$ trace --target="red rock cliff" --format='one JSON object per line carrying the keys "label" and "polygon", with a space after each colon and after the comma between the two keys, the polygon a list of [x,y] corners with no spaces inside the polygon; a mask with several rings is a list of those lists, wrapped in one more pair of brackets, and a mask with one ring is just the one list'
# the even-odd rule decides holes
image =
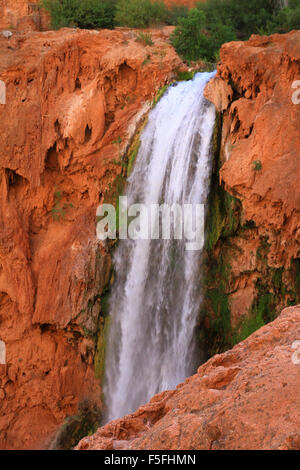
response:
{"label": "red rock cliff", "polygon": [[66,416],[74,415],[86,408],[100,410],[101,389],[94,372],[95,337],[101,325],[100,296],[109,278],[110,256],[96,240],[95,226],[96,208],[124,172],[123,157],[134,132],[159,88],[172,78],[181,61],[165,40],[165,32],[153,33],[154,46],[146,47],[135,41],[135,33],[62,30],[58,32],[37,33],[0,40],[0,78],[6,85],[6,105],[0,105],[0,201],[0,339],[6,343],[7,364],[0,367],[0,449],[38,448],[47,445]]}
{"label": "red rock cliff", "polygon": [[[220,205],[215,198],[212,209],[217,215],[214,220],[214,254],[216,261],[221,253],[229,278],[226,289],[229,301],[232,325],[237,326],[252,310],[265,315],[270,312],[269,320],[285,306],[300,299],[300,287],[297,280],[300,274],[300,138],[300,104],[294,104],[292,97],[295,93],[294,82],[300,78],[300,31],[295,31],[287,34],[267,37],[253,36],[248,42],[233,42],[224,45],[221,50],[221,60],[216,77],[206,88],[206,97],[214,102],[220,113],[222,128],[220,138],[220,183],[226,190],[225,218],[222,220]],[[211,283],[210,288],[216,287]]]}
{"label": "red rock cliff", "polygon": [[37,31],[45,29],[48,29],[49,23],[49,18],[47,13],[41,9],[39,0],[0,0],[0,29],[9,28],[25,31],[29,31],[33,30]]}

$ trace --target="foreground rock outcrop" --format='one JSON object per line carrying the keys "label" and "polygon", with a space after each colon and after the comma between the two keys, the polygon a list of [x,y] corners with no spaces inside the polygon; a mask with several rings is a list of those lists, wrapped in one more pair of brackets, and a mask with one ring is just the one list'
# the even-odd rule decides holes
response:
{"label": "foreground rock outcrop", "polygon": [[278,319],[258,331],[246,340],[222,355],[217,355],[199,368],[197,374],[188,379],[173,391],[168,391],[154,397],[149,404],[143,406],[133,414],[110,423],[97,431],[93,436],[83,439],[77,447],[78,450],[103,449],[195,450],[262,449],[300,449],[300,434],[299,430],[300,410],[299,383],[300,372],[299,347],[296,351],[294,342],[300,339],[300,306],[285,309]]}
{"label": "foreground rock outcrop", "polygon": [[6,346],[6,365],[0,365],[0,449],[38,448],[47,446],[66,417],[75,415],[75,422],[67,425],[78,429],[83,414],[85,430],[98,419],[101,406],[100,372],[94,372],[95,353],[98,357],[98,368],[103,367],[103,342],[97,340],[103,329],[104,319],[101,296],[109,280],[111,263],[109,252],[96,239],[96,209],[101,201],[115,199],[126,176],[127,150],[136,130],[160,88],[173,78],[181,61],[166,40],[167,34],[163,30],[153,34],[154,46],[145,46],[137,41],[135,32],[83,31],[66,29],[59,32],[35,33],[0,39],[0,79],[6,84],[6,104],[0,104],[0,337]]}

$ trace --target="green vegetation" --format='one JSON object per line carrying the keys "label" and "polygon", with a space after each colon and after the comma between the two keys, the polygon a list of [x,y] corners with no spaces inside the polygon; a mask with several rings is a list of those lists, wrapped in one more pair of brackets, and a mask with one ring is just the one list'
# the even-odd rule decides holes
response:
{"label": "green vegetation", "polygon": [[100,317],[100,322],[98,335],[97,342],[95,357],[94,362],[95,370],[95,374],[96,378],[100,380],[101,384],[103,381],[105,367],[106,345],[110,322],[110,316]]}
{"label": "green vegetation", "polygon": [[205,249],[209,252],[214,248],[220,239],[228,237],[236,232],[240,226],[241,210],[241,205],[240,201],[225,191],[224,187],[219,184],[219,170],[221,165],[220,160],[220,142],[222,123],[222,118],[218,114],[215,125],[213,139],[213,169],[211,187],[209,201],[208,205],[209,209],[206,219],[206,242]]}
{"label": "green vegetation", "polygon": [[128,163],[128,169],[127,171],[129,177],[131,173],[134,165],[134,163],[136,158],[140,147],[140,141],[137,141],[129,154]]}
{"label": "green vegetation", "polygon": [[300,0],[290,0],[288,8],[280,9],[280,2],[273,0],[241,0],[238,2],[235,0],[208,0],[206,3],[198,4],[196,8],[191,9],[186,17],[178,20],[178,25],[172,36],[172,42],[178,53],[186,60],[196,60],[200,59],[204,60],[213,61],[218,59],[218,53],[220,46],[224,43],[235,39],[246,40],[254,33],[261,34],[270,34],[276,32],[284,32],[300,27]]}
{"label": "green vegetation", "polygon": [[51,211],[52,217],[54,221],[60,221],[60,220],[65,218],[67,208],[73,208],[73,205],[70,203],[61,204],[62,198],[62,194],[61,190],[57,189],[55,189],[54,196],[54,205]]}
{"label": "green vegetation", "polygon": [[141,43],[145,46],[153,46],[154,44],[151,34],[147,33],[140,32],[137,36],[136,39],[136,41]]}
{"label": "green vegetation", "polygon": [[262,164],[260,160],[255,160],[253,163],[253,169],[256,171],[261,171],[262,169]]}
{"label": "green vegetation", "polygon": [[112,204],[116,209],[116,229],[118,232],[119,226],[119,214],[120,210],[119,201],[119,196],[122,195],[125,185],[126,181],[125,176],[126,170],[124,170],[124,173],[118,175],[112,183],[110,184],[108,189],[104,195],[104,202],[108,204]]}
{"label": "green vegetation", "polygon": [[261,261],[263,264],[267,265],[268,263],[268,255],[270,247],[270,245],[268,242],[268,236],[264,236],[266,237],[262,237],[260,241],[260,244],[257,250],[256,255],[257,260]]}
{"label": "green vegetation", "polygon": [[222,352],[232,347],[231,336],[232,338],[229,300],[228,295],[228,283],[230,275],[230,265],[221,255],[219,258],[207,257],[205,265],[205,275],[204,279],[205,297],[205,302],[201,317],[207,317],[209,320],[209,328],[205,330],[204,340],[209,356]]}
{"label": "green vegetation", "polygon": [[50,13],[51,19],[51,24],[54,30],[63,27],[76,27],[89,29],[98,28],[106,28],[113,29],[115,25],[115,18],[116,0],[41,0],[41,5]]}
{"label": "green vegetation", "polygon": [[101,412],[94,404],[90,404],[88,400],[83,400],[79,405],[77,415],[67,417],[62,425],[59,429],[55,437],[50,446],[50,450],[72,450],[82,438],[93,434],[99,426],[101,418]]}
{"label": "green vegetation", "polygon": [[276,318],[278,312],[286,306],[298,304],[300,300],[300,259],[296,259],[288,269],[271,267],[269,263],[269,257],[271,246],[270,241],[267,235],[261,237],[256,253],[255,284],[255,296],[251,306],[241,322],[233,328],[231,322],[230,295],[234,292],[235,279],[231,269],[232,248],[239,249],[233,240],[237,237],[247,236],[247,231],[256,230],[255,223],[251,221],[242,222],[242,206],[239,200],[228,193],[220,183],[219,172],[221,166],[220,151],[222,123],[222,116],[218,113],[216,121],[213,138],[213,167],[211,187],[206,220],[206,239],[203,269],[204,300],[200,314],[198,327],[200,344],[205,347],[209,357],[227,350],[237,343],[245,339],[255,331]]}
{"label": "green vegetation", "polygon": [[146,125],[148,121],[148,116],[143,119],[143,120],[138,129],[131,144],[127,154],[127,176],[129,177],[133,169],[134,164],[140,148],[141,142],[140,138],[142,132]]}
{"label": "green vegetation", "polygon": [[[124,26],[134,28],[145,28],[159,24],[177,25],[170,40],[179,54],[187,61],[195,61],[200,59],[210,63],[214,63],[219,60],[219,49],[222,44],[236,39],[245,40],[249,38],[251,34],[270,34],[276,32],[281,33],[300,28],[300,0],[290,0],[288,7],[282,8],[279,0],[224,0],[208,0],[204,3],[198,3],[196,7],[189,10],[186,6],[176,4],[176,0],[168,9],[162,0],[41,0],[41,4],[51,15],[52,28],[57,29],[66,26],[84,28],[108,28],[112,29],[116,26]],[[140,41],[148,45],[152,45],[150,38]]]}
{"label": "green vegetation", "polygon": [[166,21],[167,11],[165,6],[162,0],[118,0],[116,7],[116,13],[115,20],[118,25],[134,28],[144,28],[154,24],[163,23]]}
{"label": "green vegetation", "polygon": [[236,39],[235,32],[229,23],[222,23],[221,19],[216,16],[210,31],[208,31],[207,18],[204,11],[200,8],[194,8],[190,10],[188,16],[179,20],[179,23],[171,38],[171,42],[179,54],[186,60],[191,61],[195,61],[199,59],[204,59],[210,61],[214,61],[221,45],[226,42]]}
{"label": "green vegetation", "polygon": [[185,5],[177,5],[175,0],[174,2],[169,8],[166,17],[166,23],[169,25],[178,25],[179,22],[181,18],[184,18],[188,16],[189,8]]}
{"label": "green vegetation", "polygon": [[122,142],[122,139],[119,135],[118,138],[113,141],[112,143],[117,145],[120,146]]}
{"label": "green vegetation", "polygon": [[162,0],[41,0],[41,5],[50,13],[52,26],[55,30],[64,27],[75,27],[91,29],[96,28],[107,28],[112,29],[116,26],[125,26],[135,28],[143,28],[159,24],[177,25],[180,18],[187,16],[188,10],[187,6],[177,5],[175,0],[174,4],[168,9]]}
{"label": "green vegetation", "polygon": [[169,86],[170,85],[164,85],[164,86],[160,88],[155,97],[152,104],[152,108],[156,106],[156,105],[160,100],[167,90],[168,90]]}
{"label": "green vegetation", "polygon": [[195,75],[196,71],[177,71],[176,74],[176,80],[179,81],[188,81],[193,79]]}
{"label": "green vegetation", "polygon": [[265,325],[261,312],[259,311],[255,312],[255,311],[245,318],[235,333],[233,343],[236,344],[242,341],[248,337],[260,328]]}
{"label": "green vegetation", "polygon": [[265,30],[260,31],[260,33],[269,34],[274,32],[283,33],[291,30],[300,28],[300,0],[289,0],[289,6],[280,10],[276,9],[273,13],[271,20],[268,21]]}
{"label": "green vegetation", "polygon": [[294,261],[295,279],[295,294],[296,298],[300,299],[300,258],[299,258]]}

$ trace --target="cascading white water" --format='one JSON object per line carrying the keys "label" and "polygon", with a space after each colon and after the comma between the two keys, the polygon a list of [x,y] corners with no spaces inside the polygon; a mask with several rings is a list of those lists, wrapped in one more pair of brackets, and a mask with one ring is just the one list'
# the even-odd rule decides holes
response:
{"label": "cascading white water", "polygon": [[[201,300],[201,251],[185,251],[185,240],[120,240],[114,259],[116,278],[110,298],[111,323],[106,354],[106,376],[104,390],[107,409],[107,420],[112,420],[132,412],[158,392],[175,387],[190,374],[194,372],[196,347],[194,339],[194,333]],[[128,181],[127,193],[128,203],[159,204],[195,204],[206,203],[209,190],[211,167],[211,143],[215,117],[215,109],[203,96],[204,87],[213,74],[200,73],[192,81],[182,82],[170,88],[150,114],[148,123],[141,137],[141,145],[134,169]]]}

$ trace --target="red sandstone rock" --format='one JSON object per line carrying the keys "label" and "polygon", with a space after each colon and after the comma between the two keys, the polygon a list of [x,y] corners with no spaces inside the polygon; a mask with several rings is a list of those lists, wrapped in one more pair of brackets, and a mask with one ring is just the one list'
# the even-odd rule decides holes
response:
{"label": "red sandstone rock", "polygon": [[48,13],[41,9],[39,0],[0,0],[0,29],[8,28],[24,32],[31,31],[38,31],[48,29],[49,23],[49,18]]}
{"label": "red sandstone rock", "polygon": [[122,171],[120,158],[125,152],[141,118],[147,111],[159,88],[170,80],[181,61],[165,39],[167,33],[163,31],[153,32],[154,47],[146,47],[135,41],[135,32],[83,31],[66,29],[59,32],[35,33],[0,39],[0,79],[5,82],[7,90],[7,105],[0,105],[0,271],[0,339],[6,343],[7,365],[0,374],[0,449],[26,449],[46,446],[66,416],[76,415],[80,402],[87,401],[101,408],[101,389],[94,373],[94,350],[85,337],[86,330],[93,334],[97,331],[100,302],[94,302],[108,280],[111,258],[96,240],[95,224],[96,208],[111,184]]}
{"label": "red sandstone rock", "polygon": [[285,309],[278,319],[258,331],[228,352],[215,356],[198,369],[197,374],[189,378],[174,391],[166,392],[156,396],[148,404],[143,406],[133,414],[108,424],[96,432],[93,436],[85,438],[77,446],[76,450],[108,449],[189,450],[200,449],[204,450],[255,449],[299,449],[300,436],[299,432],[300,412],[299,386],[300,366],[292,362],[293,348],[294,341],[300,338],[300,306]]}
{"label": "red sandstone rock", "polygon": [[[221,108],[228,108],[224,118],[229,121],[229,125],[225,126],[223,138],[223,153],[226,160],[221,170],[221,179],[225,182],[226,189],[242,201],[244,213],[244,220],[253,220],[261,232],[270,236],[271,248],[269,259],[271,266],[287,266],[292,258],[299,256],[300,233],[300,187],[299,183],[300,173],[300,106],[292,103],[293,82],[299,78],[300,44],[300,30],[283,35],[275,35],[268,37],[253,36],[248,42],[234,42],[223,45],[221,52],[221,64],[218,69],[218,75],[207,90],[207,97],[211,96],[214,102],[224,99],[219,96],[229,96],[229,78],[235,89],[236,96],[233,102],[230,98]],[[254,171],[254,161],[261,161],[261,171]]]}
{"label": "red sandstone rock", "polygon": [[292,87],[293,82],[300,79],[300,31],[294,31],[287,34],[267,37],[253,36],[248,42],[232,42],[224,45],[221,49],[221,61],[216,78],[206,87],[206,97],[214,103],[219,111],[223,111],[223,126],[221,156],[223,165],[220,171],[221,182],[224,182],[226,190],[241,201],[243,218],[241,222],[252,221],[256,227],[230,239],[230,247],[221,248],[223,255],[226,251],[232,267],[230,299],[233,325],[237,324],[242,317],[247,315],[251,304],[257,293],[253,287],[258,276],[264,278],[263,267],[256,254],[263,237],[268,237],[269,248],[266,261],[267,265],[273,268],[289,268],[292,260],[300,256],[300,126],[300,105],[295,105],[292,100],[292,94],[296,91]]}

